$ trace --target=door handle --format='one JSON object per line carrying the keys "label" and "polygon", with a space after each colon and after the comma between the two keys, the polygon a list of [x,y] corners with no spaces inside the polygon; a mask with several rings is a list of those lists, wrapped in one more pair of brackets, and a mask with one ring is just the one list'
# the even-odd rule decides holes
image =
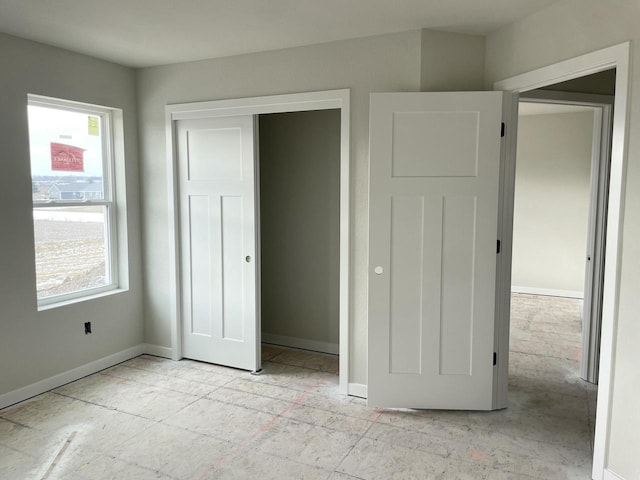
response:
{"label": "door handle", "polygon": [[378,275],[381,275],[384,271],[383,267],[381,266],[377,266],[374,268],[374,272]]}

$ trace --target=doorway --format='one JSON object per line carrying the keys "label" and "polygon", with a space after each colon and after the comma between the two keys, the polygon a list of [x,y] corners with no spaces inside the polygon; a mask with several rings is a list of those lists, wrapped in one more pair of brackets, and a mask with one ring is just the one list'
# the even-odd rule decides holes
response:
{"label": "doorway", "polygon": [[[259,127],[259,115],[312,111],[335,110],[339,111],[339,166],[338,195],[339,199],[338,284],[339,376],[339,392],[348,394],[349,370],[350,255],[349,248],[350,203],[349,126],[349,89],[328,91],[182,104],[166,106],[167,120],[169,163],[169,201],[172,219],[170,223],[172,248],[169,260],[170,270],[175,289],[171,297],[173,322],[172,329],[172,358],[176,360],[183,358],[183,338],[190,324],[189,311],[185,311],[183,299],[189,298],[190,292],[184,290],[184,267],[195,262],[185,252],[184,230],[180,222],[184,223],[185,213],[180,214],[181,205],[189,205],[190,200],[181,197],[180,180],[190,175],[189,171],[180,175],[180,143],[189,144],[185,139],[180,139],[180,125],[195,121],[216,119],[220,122],[236,119],[245,119],[253,123],[253,131],[248,126],[241,131],[243,147],[234,149],[238,153],[250,151],[255,155],[254,170],[258,167],[257,145],[255,134]],[[244,340],[253,344],[253,349],[257,354],[254,370],[260,369],[260,320],[259,311],[260,299],[255,297],[254,304],[245,307],[255,319],[249,322],[255,334],[245,335]],[[259,210],[257,201],[247,223],[239,219],[229,223],[234,229],[259,227]],[[246,268],[251,269],[259,280],[260,252],[257,248],[254,256],[243,253],[240,263]],[[213,131],[218,129],[217,123],[214,130],[208,129],[205,137],[225,135],[232,131],[237,132],[237,128],[223,130],[219,135]],[[252,190],[257,196],[259,184],[254,182]],[[255,288],[259,295],[260,290],[259,283]],[[218,211],[214,202],[212,211]],[[250,178],[248,174],[242,178]]]}
{"label": "doorway", "polygon": [[[516,99],[519,93],[580,78],[607,70],[616,69],[610,175],[608,182],[608,208],[605,231],[606,245],[602,299],[602,317],[600,347],[599,379],[593,451],[593,478],[602,479],[607,473],[606,464],[609,435],[612,383],[615,361],[615,342],[614,335],[617,319],[617,302],[619,287],[620,241],[622,218],[622,203],[624,188],[624,170],[626,162],[626,133],[628,117],[629,67],[630,43],[624,43],[535,70],[495,83],[494,88],[513,92]],[[502,224],[503,232],[510,232],[512,227],[509,205],[513,205],[513,184],[515,164],[508,163],[505,167],[504,202],[507,213]],[[502,277],[499,284],[502,292],[508,292],[510,284],[511,252],[508,245],[505,255],[500,261]],[[504,352],[508,351],[509,323],[501,320],[496,340]],[[502,294],[499,299],[500,318],[508,317],[510,295]],[[516,136],[513,131],[507,140],[507,147],[511,153],[509,158],[515,158]],[[511,125],[517,125],[517,109],[512,109],[510,115]],[[503,379],[508,374],[504,371]]]}
{"label": "doorway", "polygon": [[[550,404],[547,414],[566,432],[571,432],[573,445],[592,450],[597,386],[583,379],[591,372],[580,365],[592,356],[597,357],[599,344],[592,353],[589,339],[591,322],[600,323],[601,309],[592,312],[582,304],[591,305],[591,292],[602,292],[602,269],[595,277],[592,271],[595,258],[602,259],[604,245],[596,240],[596,217],[591,218],[591,205],[601,200],[604,206],[597,211],[606,212],[606,197],[600,198],[598,177],[601,171],[606,175],[609,155],[600,155],[601,111],[595,106],[533,102],[523,95],[520,99],[518,125],[518,147],[516,165],[513,236],[509,396],[532,403]],[[587,425],[581,430],[575,425]],[[600,250],[594,254],[595,244]]]}
{"label": "doorway", "polygon": [[339,355],[340,177],[340,111],[336,109],[268,114],[259,115],[260,239],[261,263],[261,307],[262,343],[302,349],[335,355]]}
{"label": "doorway", "polygon": [[[592,383],[597,383],[602,300],[609,170],[611,153],[611,111],[615,90],[615,70],[610,70],[547,88],[564,88],[564,91],[536,90],[521,94],[518,124],[518,146],[515,190],[512,271],[512,293],[579,299],[573,308],[580,312],[576,317],[576,330],[583,340],[574,348],[571,343],[559,350],[580,363],[580,377]],[[608,92],[599,94],[581,93],[589,90]],[[546,343],[551,346],[559,342]]]}
{"label": "doorway", "polygon": [[610,112],[615,94],[615,68],[525,93],[520,96],[518,126],[518,145],[515,182],[512,270],[510,369],[516,394],[535,383],[533,396],[555,396],[555,402],[567,408],[558,422],[568,422],[565,430],[572,430],[569,418],[586,419],[587,432],[573,429],[576,440],[594,446],[602,302],[609,168],[611,153],[611,134]]}

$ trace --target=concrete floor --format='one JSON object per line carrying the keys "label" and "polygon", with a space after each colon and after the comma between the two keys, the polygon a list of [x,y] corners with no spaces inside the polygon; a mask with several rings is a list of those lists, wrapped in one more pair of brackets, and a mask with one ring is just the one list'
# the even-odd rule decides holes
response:
{"label": "concrete floor", "polygon": [[0,479],[30,479],[100,480],[105,479],[321,479],[325,480],[382,479],[590,479],[596,388],[577,378],[580,343],[580,302],[573,300],[513,295],[509,409],[484,413],[441,411],[385,411],[368,408],[362,399],[338,395],[337,357],[265,346],[263,350],[264,375],[254,377],[245,372],[188,360],[177,362],[150,356],[142,356],[0,411]]}

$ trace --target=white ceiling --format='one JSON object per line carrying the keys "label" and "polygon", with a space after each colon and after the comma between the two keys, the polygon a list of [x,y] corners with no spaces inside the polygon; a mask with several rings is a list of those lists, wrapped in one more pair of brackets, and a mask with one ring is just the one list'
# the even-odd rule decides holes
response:
{"label": "white ceiling", "polygon": [[38,41],[133,67],[140,67],[181,62],[312,44],[422,28],[428,28],[472,34],[485,34],[543,8],[558,0],[0,0],[0,32]]}

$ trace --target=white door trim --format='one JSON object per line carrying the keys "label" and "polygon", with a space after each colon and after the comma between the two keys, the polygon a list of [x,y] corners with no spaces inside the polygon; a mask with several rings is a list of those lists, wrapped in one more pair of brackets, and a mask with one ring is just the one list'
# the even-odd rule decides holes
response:
{"label": "white door trim", "polygon": [[[495,83],[494,89],[522,92],[595,73],[616,67],[616,81],[613,126],[611,164],[609,187],[609,208],[607,217],[606,250],[603,297],[603,314],[601,335],[600,376],[597,405],[596,426],[592,475],[594,479],[603,480],[608,461],[608,450],[611,413],[611,401],[616,349],[616,337],[618,306],[624,194],[628,142],[627,135],[629,118],[630,50],[630,42],[626,42],[506,79]],[[511,147],[515,148],[515,141]]]}
{"label": "white door trim", "polygon": [[225,116],[250,115],[332,109],[341,109],[340,186],[340,304],[339,311],[340,347],[339,388],[341,393],[348,394],[349,370],[349,346],[351,283],[350,237],[350,89],[335,90],[257,97],[166,105],[165,112],[168,187],[167,187],[169,222],[169,271],[172,290],[170,294],[171,314],[171,343],[172,359],[177,360],[182,358],[182,349],[180,303],[180,278],[179,237],[177,181],[177,160],[175,136],[175,121],[180,120]]}
{"label": "white door trim", "polygon": [[551,90],[537,90],[524,92],[520,96],[520,101],[531,102],[550,103],[564,105],[595,106],[606,105],[613,106],[614,99],[614,95],[593,94],[576,92],[567,92]]}

